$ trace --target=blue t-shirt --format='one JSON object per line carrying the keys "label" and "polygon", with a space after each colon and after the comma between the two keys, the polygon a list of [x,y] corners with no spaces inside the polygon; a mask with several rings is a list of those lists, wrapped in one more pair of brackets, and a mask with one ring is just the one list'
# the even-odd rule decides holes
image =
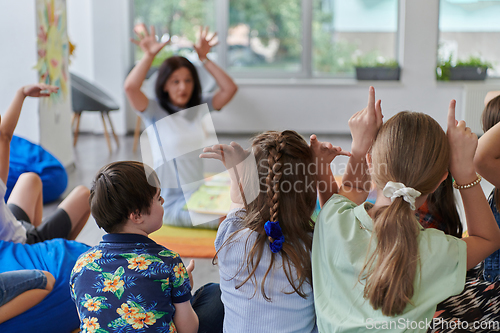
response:
{"label": "blue t-shirt", "polygon": [[157,332],[176,332],[173,318],[175,311],[174,303],[181,303],[191,300],[191,288],[187,272],[181,259],[178,254],[167,249],[145,236],[134,234],[108,234],[103,236],[103,241],[80,256],[72,271],[70,280],[71,296],[76,305],[81,320],[80,329],[84,332],[143,332],[149,329],[153,329]]}
{"label": "blue t-shirt", "polygon": [[[497,250],[484,260],[484,270],[483,275],[485,280],[491,282],[495,282],[500,280],[500,250]],[[490,195],[489,200],[489,204],[499,228],[500,228],[500,213],[496,205],[496,198],[494,194],[496,189],[493,189]]]}

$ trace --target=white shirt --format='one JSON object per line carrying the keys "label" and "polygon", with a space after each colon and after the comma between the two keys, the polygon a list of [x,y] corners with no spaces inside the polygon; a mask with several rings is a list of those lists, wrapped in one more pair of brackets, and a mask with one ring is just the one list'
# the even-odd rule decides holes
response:
{"label": "white shirt", "polygon": [[[13,242],[18,243],[26,243],[26,230],[23,226],[14,216],[10,210],[7,206],[3,198],[0,202],[0,240]],[[7,189],[5,184],[0,178],[0,197],[4,198]]]}

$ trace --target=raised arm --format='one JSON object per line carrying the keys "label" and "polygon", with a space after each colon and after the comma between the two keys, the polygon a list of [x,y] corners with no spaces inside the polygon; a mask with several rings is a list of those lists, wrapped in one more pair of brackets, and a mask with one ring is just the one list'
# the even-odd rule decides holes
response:
{"label": "raised arm", "polygon": [[366,156],[383,122],[383,118],[380,100],[376,101],[374,87],[369,87],[369,97],[367,107],[353,115],[349,121],[349,126],[351,130],[352,139],[351,156],[348,161],[345,172],[342,179],[342,184],[340,188],[339,193],[357,204],[360,204],[365,201],[371,188],[371,179],[369,175]]}
{"label": "raised arm", "polygon": [[[467,244],[467,269],[472,268],[495,251],[500,248],[500,230],[497,225],[481,186],[473,186],[466,188],[461,188],[460,192],[462,199],[467,222],[469,237],[463,239]],[[451,149],[450,171],[457,185],[464,185],[471,184],[477,179],[473,161],[474,156],[478,142],[477,137],[466,125],[464,121],[457,122],[455,116],[455,107],[456,103],[453,99],[450,103],[448,115],[448,127],[447,134]]]}
{"label": "raised arm", "polygon": [[197,53],[198,53],[199,59],[203,62],[206,69],[214,78],[220,88],[215,94],[212,101],[212,105],[216,110],[220,110],[222,108],[231,100],[238,90],[237,86],[229,75],[222,69],[209,59],[207,58],[207,54],[213,46],[217,45],[217,43],[213,41],[217,34],[216,32],[208,39],[208,26],[205,30],[200,25],[200,37],[196,44],[192,45]]}
{"label": "raised arm", "polygon": [[487,93],[484,100],[484,105],[486,106],[491,100],[499,95],[500,95],[500,91],[491,91]]}
{"label": "raised arm", "polygon": [[474,159],[474,165],[478,173],[480,174],[497,188],[500,188],[500,150],[498,144],[500,141],[500,122],[499,122],[485,133],[478,141],[478,145]]}
{"label": "raised arm", "polygon": [[155,30],[154,26],[150,26],[151,35],[144,24],[139,24],[134,28],[134,32],[137,34],[138,40],[131,39],[132,42],[140,47],[144,53],[143,57],[135,67],[134,67],[125,80],[124,87],[127,97],[133,108],[141,112],[143,112],[147,107],[149,102],[147,96],[140,90],[143,83],[155,57],[160,51],[169,41],[161,43],[156,40]]}
{"label": "raised arm", "polygon": [[58,91],[58,87],[41,84],[35,84],[22,87],[17,91],[9,107],[1,119],[0,128],[0,177],[6,185],[9,170],[10,144],[12,138],[20,115],[23,103],[26,97],[41,97],[50,96],[50,94]]}

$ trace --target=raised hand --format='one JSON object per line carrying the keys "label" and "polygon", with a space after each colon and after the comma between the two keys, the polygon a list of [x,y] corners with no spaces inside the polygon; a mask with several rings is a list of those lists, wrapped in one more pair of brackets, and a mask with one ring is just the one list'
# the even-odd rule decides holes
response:
{"label": "raised hand", "polygon": [[150,26],[150,34],[148,31],[144,23],[135,26],[134,31],[138,38],[138,40],[134,39],[131,39],[131,42],[139,46],[144,53],[152,56],[156,56],[164,46],[168,44],[171,41],[169,40],[163,43],[156,40],[155,30],[154,26]]}
{"label": "raised hand", "polygon": [[[258,177],[255,163],[255,159],[251,158],[247,159],[251,151],[243,149],[240,145],[235,142],[231,142],[230,145],[215,145],[211,147],[204,148],[203,153],[198,157],[216,159],[222,161],[229,173],[231,179],[230,196],[233,203],[238,204],[245,205],[257,197],[258,190]],[[254,187],[256,182],[257,186]]]}
{"label": "raised hand", "polygon": [[214,41],[214,40],[218,33],[214,33],[209,39],[208,36],[209,29],[208,25],[204,30],[203,26],[200,26],[200,34],[199,38],[195,44],[193,46],[198,55],[199,59],[203,61],[203,60],[207,58],[207,54],[208,54],[211,48],[218,44],[218,42]]}
{"label": "raised hand", "polygon": [[225,167],[229,170],[234,167],[241,163],[250,155],[250,151],[242,148],[239,144],[235,142],[231,142],[230,145],[221,144],[213,145],[212,147],[208,147],[204,148],[203,153],[198,157],[203,158],[216,159],[222,161]]}
{"label": "raised hand", "polygon": [[333,146],[331,143],[318,141],[318,140],[315,134],[310,136],[310,147],[313,153],[313,155],[317,163],[323,162],[328,164],[332,162],[335,157],[339,155],[350,156],[351,154],[350,152],[342,150],[339,146]]}
{"label": "raised hand", "polygon": [[469,127],[466,127],[465,121],[456,121],[455,112],[456,100],[451,100],[449,106],[447,123],[447,135],[451,150],[450,167],[451,174],[458,184],[467,184],[475,180],[475,169],[473,164],[473,160],[478,143],[478,139],[476,134],[472,133]]}
{"label": "raised hand", "polygon": [[348,122],[352,137],[352,143],[351,150],[353,155],[360,156],[364,156],[370,148],[377,134],[379,129],[383,122],[383,117],[381,107],[381,100],[375,101],[375,89],[370,85],[369,91],[369,95],[367,107],[353,115]]}
{"label": "raised hand", "polygon": [[23,87],[22,90],[24,96],[28,97],[47,97],[51,95],[53,93],[57,93],[59,88],[59,87],[49,85],[41,83],[37,83],[39,84],[28,85]]}

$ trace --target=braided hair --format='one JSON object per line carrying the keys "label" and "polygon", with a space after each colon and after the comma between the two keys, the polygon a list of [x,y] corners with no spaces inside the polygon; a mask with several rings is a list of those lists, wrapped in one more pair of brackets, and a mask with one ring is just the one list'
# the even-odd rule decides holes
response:
{"label": "braided hair", "polygon": [[[266,300],[270,301],[265,289],[266,279],[274,267],[276,260],[280,260],[287,279],[294,291],[302,297],[307,297],[303,290],[304,283],[312,284],[311,258],[312,238],[314,223],[311,218],[316,204],[316,175],[309,173],[309,166],[313,161],[312,151],[306,141],[296,132],[287,130],[282,132],[270,131],[258,135],[253,139],[252,146],[258,170],[260,191],[256,199],[250,203],[246,203],[246,209],[242,214],[243,221],[240,230],[249,229],[255,232],[256,236],[253,244],[249,244],[250,234],[246,240],[246,254],[241,266],[235,277],[244,269],[248,275],[235,287],[238,289],[250,280],[255,287],[255,293],[259,289]],[[267,221],[275,222],[279,221],[285,240],[282,248],[278,253],[274,253],[269,250],[269,243],[275,240],[267,236],[264,226]],[[256,281],[255,274],[265,250],[270,251],[272,256],[262,281]],[[238,232],[235,232],[226,240],[221,248],[231,243]]]}

